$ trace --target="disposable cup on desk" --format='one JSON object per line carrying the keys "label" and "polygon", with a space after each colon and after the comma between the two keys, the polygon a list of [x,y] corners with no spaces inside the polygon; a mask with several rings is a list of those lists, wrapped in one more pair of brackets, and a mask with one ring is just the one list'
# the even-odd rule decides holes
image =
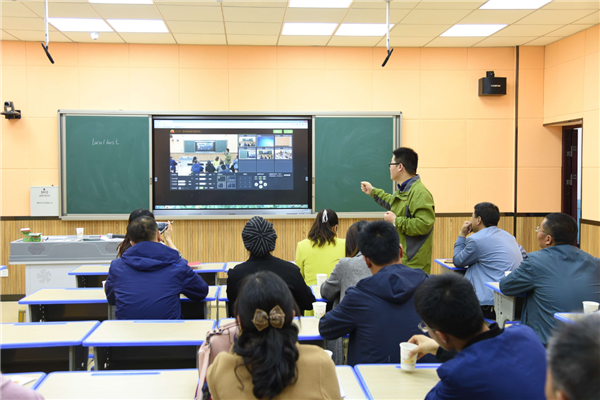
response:
{"label": "disposable cup on desk", "polygon": [[330,358],[332,358],[333,352],[329,350],[324,350]]}
{"label": "disposable cup on desk", "polygon": [[84,235],[84,228],[76,228],[77,238],[78,240],[82,240]]}
{"label": "disposable cup on desk", "polygon": [[106,280],[105,280],[101,282],[103,283],[102,284],[103,290],[105,290],[105,288]]}
{"label": "disposable cup on desk", "polygon": [[320,293],[320,289],[322,284],[327,280],[327,274],[316,274],[316,276],[317,284],[316,282],[317,288],[317,293]]}
{"label": "disposable cup on desk", "polygon": [[411,357],[409,357],[409,353],[417,347],[419,347],[415,344],[406,342],[402,342],[400,345],[400,349],[401,369],[405,371],[414,371],[417,359],[417,353]]}
{"label": "disposable cup on desk", "polygon": [[584,314],[589,314],[598,311],[600,304],[600,303],[591,301],[583,301],[583,308]]}
{"label": "disposable cup on desk", "polygon": [[320,302],[313,302],[312,305],[313,305],[314,317],[318,320],[325,315],[326,311],[326,303]]}
{"label": "disposable cup on desk", "polygon": [[505,276],[505,277],[509,275],[512,271],[506,271],[504,272]]}

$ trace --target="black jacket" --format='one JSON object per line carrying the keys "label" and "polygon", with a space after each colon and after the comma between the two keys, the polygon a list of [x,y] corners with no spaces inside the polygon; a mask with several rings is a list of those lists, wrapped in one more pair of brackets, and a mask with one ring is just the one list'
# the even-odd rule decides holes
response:
{"label": "black jacket", "polygon": [[248,261],[238,265],[228,271],[227,290],[229,313],[230,316],[234,316],[235,301],[237,299],[239,286],[246,276],[261,271],[269,271],[274,273],[281,277],[287,284],[291,291],[303,315],[303,310],[312,310],[312,303],[316,301],[311,290],[306,284],[297,266],[289,262],[280,259],[269,254],[264,257],[256,257],[251,255]]}

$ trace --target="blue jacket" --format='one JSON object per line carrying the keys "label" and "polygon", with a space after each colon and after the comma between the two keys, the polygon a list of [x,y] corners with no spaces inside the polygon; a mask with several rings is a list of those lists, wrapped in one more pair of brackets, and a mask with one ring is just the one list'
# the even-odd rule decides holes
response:
{"label": "blue jacket", "polygon": [[531,327],[538,335],[545,345],[557,324],[554,314],[561,312],[581,312],[583,308],[582,301],[589,301],[600,302],[600,260],[574,246],[568,245],[558,245],[549,247],[528,254],[528,258],[523,261],[519,267],[500,281],[500,291],[509,296],[527,293],[521,319],[522,323]]}
{"label": "blue jacket", "polygon": [[[421,320],[414,307],[413,296],[417,287],[428,278],[421,269],[413,269],[401,264],[385,266],[376,274],[359,281],[356,286],[348,288],[344,297],[340,304],[321,318],[319,325],[320,334],[324,339],[333,340],[349,334],[348,365],[379,363],[400,363],[400,344],[409,340],[412,335],[423,333],[416,327]],[[434,356],[425,356],[419,362],[435,362]]]}
{"label": "blue jacket", "polygon": [[191,169],[192,173],[198,173],[203,172],[204,169],[201,164],[197,163],[196,163],[192,165]]}
{"label": "blue jacket", "polygon": [[[536,335],[528,326],[514,325],[503,331],[497,328],[496,336],[481,340],[469,345],[461,351],[452,359],[441,365],[437,371],[440,381],[426,396],[426,400],[463,400],[472,399],[503,400],[512,399],[545,400],[544,388],[546,376],[546,354],[545,349]],[[485,337],[489,331],[479,336]]]}
{"label": "blue jacket", "polygon": [[188,266],[188,262],[180,256],[178,252],[160,243],[154,242],[140,242],[125,251],[121,257],[112,261],[105,287],[105,291],[109,304],[116,305],[116,319],[182,319],[180,297],[182,293],[193,301],[202,301],[208,293],[208,285]]}

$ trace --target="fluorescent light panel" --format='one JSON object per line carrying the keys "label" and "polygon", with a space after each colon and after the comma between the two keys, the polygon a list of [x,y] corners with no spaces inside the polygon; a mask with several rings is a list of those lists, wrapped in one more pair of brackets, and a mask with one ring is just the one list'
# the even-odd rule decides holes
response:
{"label": "fluorescent light panel", "polygon": [[113,30],[104,20],[100,19],[78,18],[48,18],[49,23],[53,25],[57,30],[65,32],[112,32]]}
{"label": "fluorescent light panel", "polygon": [[352,2],[352,0],[290,0],[289,7],[292,8],[348,8]]}
{"label": "fluorescent light panel", "polygon": [[545,5],[551,2],[553,0],[489,0],[479,8],[482,9],[512,10],[529,9],[534,10],[540,8]]}
{"label": "fluorescent light panel", "polygon": [[106,4],[153,4],[153,0],[87,0],[91,3]]}
{"label": "fluorescent light panel", "polygon": [[491,35],[495,33],[501,29],[507,26],[507,24],[458,24],[453,26],[445,32],[439,36],[446,37],[486,37]]}
{"label": "fluorescent light panel", "polygon": [[[382,36],[387,33],[386,25],[385,23],[381,24],[351,23],[344,23],[346,24],[341,24],[335,35],[340,36]],[[390,23],[389,28],[391,29],[394,25]]]}
{"label": "fluorescent light panel", "polygon": [[282,35],[290,35],[305,36],[309,35],[314,36],[330,36],[334,31],[338,24],[336,23],[285,23],[282,31]]}
{"label": "fluorescent light panel", "polygon": [[163,20],[122,19],[108,19],[107,21],[117,32],[124,33],[168,33],[169,31]]}

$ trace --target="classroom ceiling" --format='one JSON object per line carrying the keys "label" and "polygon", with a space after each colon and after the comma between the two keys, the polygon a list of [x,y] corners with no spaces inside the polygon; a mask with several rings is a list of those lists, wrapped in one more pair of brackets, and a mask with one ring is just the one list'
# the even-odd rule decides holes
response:
{"label": "classroom ceiling", "polygon": [[[62,32],[50,25],[50,42],[150,43],[210,45],[315,46],[343,46],[386,47],[385,35],[372,37],[330,35],[324,36],[292,36],[282,35],[283,24],[287,22],[370,23],[386,23],[386,5],[385,0],[353,1],[348,8],[291,8],[288,1],[275,0],[258,2],[254,1],[207,0],[201,1],[176,1],[154,0],[152,4],[143,5],[127,4],[101,4],[80,0],[49,0],[49,16],[67,18],[134,19],[164,20],[169,33],[131,33],[101,32],[97,40],[92,40],[88,32]],[[600,23],[600,1],[555,0],[537,10],[479,10],[486,0],[446,1],[421,0],[392,0],[390,6],[390,24],[394,24],[390,34],[390,46],[395,47],[493,47],[524,45],[543,46]],[[0,36],[1,40],[44,41],[44,0],[0,0]],[[442,33],[456,24],[508,24],[505,28],[488,37],[440,37]]]}

